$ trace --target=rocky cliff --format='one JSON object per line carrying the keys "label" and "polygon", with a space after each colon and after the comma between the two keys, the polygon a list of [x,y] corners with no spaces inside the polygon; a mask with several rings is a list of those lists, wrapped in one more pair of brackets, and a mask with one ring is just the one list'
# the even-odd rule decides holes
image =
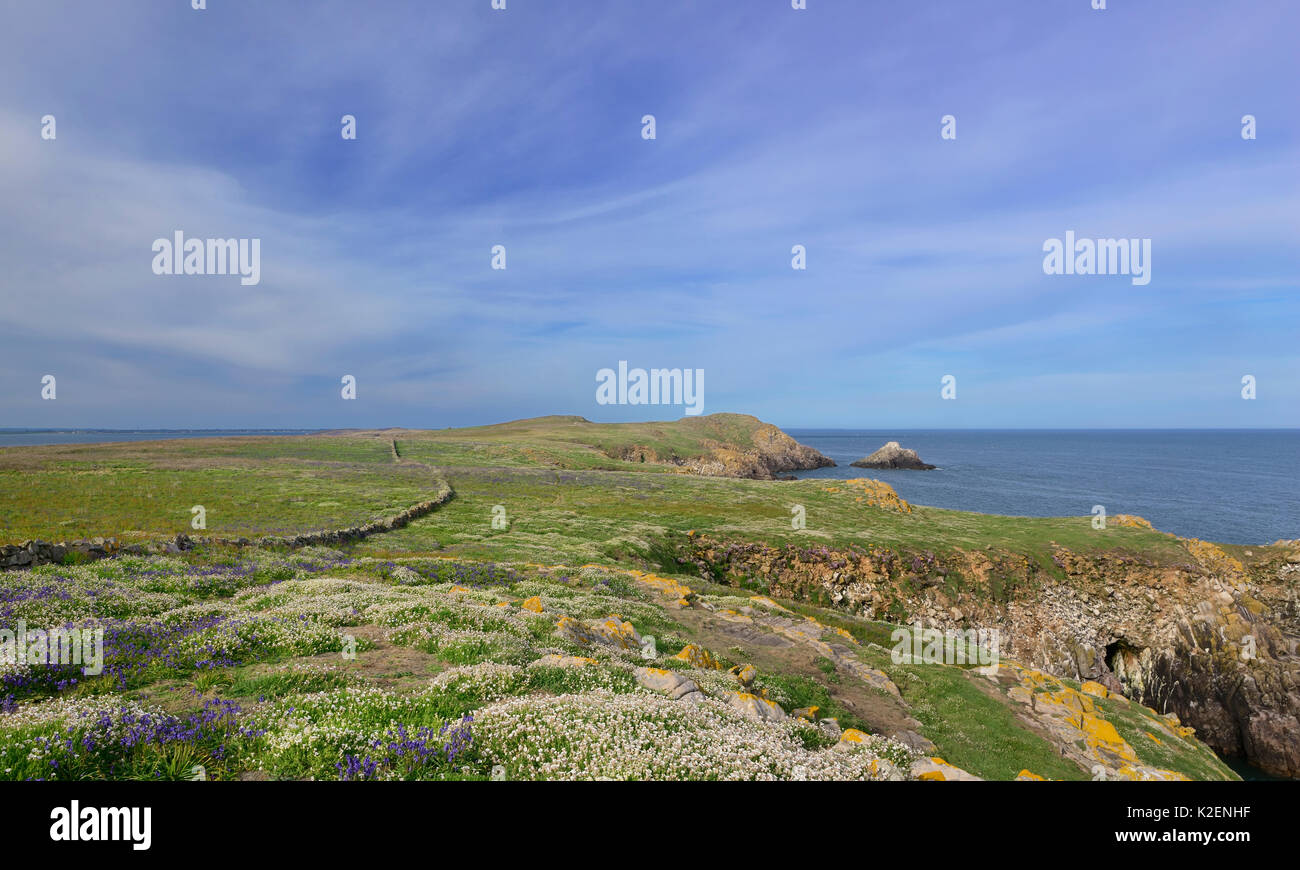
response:
{"label": "rocky cliff", "polygon": [[946,629],[998,629],[1004,654],[1057,676],[1094,681],[1158,711],[1175,714],[1221,755],[1239,757],[1272,774],[1300,778],[1300,547],[1293,541],[1256,549],[1248,566],[1205,541],[1184,540],[1189,559],[1182,566],[1157,565],[1125,554],[1082,555],[1057,547],[1050,570],[1021,555],[987,551],[901,552],[885,548],[835,550],[719,541],[696,535],[683,549],[683,557],[710,579],[836,606],[866,617]]}
{"label": "rocky cliff", "polygon": [[[709,430],[702,428],[699,444],[701,455],[682,456],[651,443],[635,443],[607,451],[609,455],[625,461],[662,463],[676,466],[686,473],[713,476],[768,480],[785,472],[835,466],[834,461],[813,448],[800,444],[777,427],[746,415],[719,414],[703,418],[689,418],[673,425],[706,426],[715,418],[723,418],[732,427],[725,434],[720,430],[714,438]],[[735,428],[737,421],[741,424],[739,430]]]}
{"label": "rocky cliff", "polygon": [[760,424],[752,434],[753,446],[748,448],[719,445],[713,448],[708,456],[685,461],[684,467],[696,474],[759,479],[771,479],[783,472],[835,466],[833,461],[813,448],[800,444],[772,424]]}

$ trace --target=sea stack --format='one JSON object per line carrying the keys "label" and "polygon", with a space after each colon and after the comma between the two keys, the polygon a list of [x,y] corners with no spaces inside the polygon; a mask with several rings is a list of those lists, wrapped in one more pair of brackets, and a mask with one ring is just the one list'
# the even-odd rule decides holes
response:
{"label": "sea stack", "polygon": [[890,441],[869,456],[851,463],[852,467],[872,468],[928,470],[935,469],[936,466],[923,462],[914,450],[902,448],[898,442]]}

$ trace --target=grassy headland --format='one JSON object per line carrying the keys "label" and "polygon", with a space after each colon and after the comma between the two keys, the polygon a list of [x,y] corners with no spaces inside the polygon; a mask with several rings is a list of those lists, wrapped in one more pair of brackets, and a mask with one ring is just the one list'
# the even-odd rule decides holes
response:
{"label": "grassy headland", "polygon": [[[1171,570],[1192,560],[1183,541],[1133,522],[1095,531],[1088,517],[1044,519],[990,516],[909,505],[875,482],[705,476],[702,469],[768,477],[784,461],[814,462],[753,417],[717,415],[672,423],[596,424],[574,417],[550,417],[471,429],[351,431],[312,435],[0,449],[0,543],[102,536],[146,541],[190,532],[190,506],[204,504],[210,536],[301,532],[379,519],[429,496],[446,480],[456,496],[425,518],[345,548],[292,553],[210,547],[171,557],[129,557],[81,567],[48,566],[0,575],[6,618],[102,624],[150,642],[122,644],[108,676],[61,686],[29,671],[7,674],[8,700],[25,718],[0,719],[17,747],[79,720],[77,710],[127,703],[212,725],[185,749],[166,744],[111,760],[66,759],[91,777],[181,768],[193,755],[222,776],[358,776],[364,750],[394,715],[411,728],[462,728],[472,748],[456,764],[440,749],[414,770],[391,758],[378,763],[383,776],[481,777],[498,764],[511,776],[676,776],[673,759],[631,761],[581,745],[583,728],[675,729],[704,744],[765,745],[784,760],[767,773],[722,755],[706,775],[880,777],[955,773],[946,763],[987,778],[1015,778],[1023,769],[1053,779],[1091,779],[1095,761],[1115,776],[1235,777],[1181,725],[1107,690],[1007,662],[993,678],[963,666],[894,661],[889,637],[915,595],[941,593],[971,612],[1017,583],[1051,585],[1067,577],[1061,552]],[[792,578],[815,560],[843,556],[877,566],[895,596],[881,606],[850,606]],[[328,745],[295,745],[280,721],[289,708],[353,734]],[[818,709],[770,727],[735,712],[737,694],[786,711]],[[682,707],[645,682],[691,680],[705,706]],[[655,636],[654,662],[643,660],[640,647],[595,636],[614,613],[619,636]],[[843,754],[842,727],[867,736],[862,755]],[[240,708],[224,726],[208,711],[217,697]],[[361,641],[356,658],[340,660],[341,632]],[[754,570],[746,558],[788,569],[786,580]],[[791,527],[794,506],[802,506],[807,527]],[[650,678],[636,669],[644,663],[671,675]],[[64,603],[49,609],[52,583]],[[483,726],[470,740],[469,714]]]}

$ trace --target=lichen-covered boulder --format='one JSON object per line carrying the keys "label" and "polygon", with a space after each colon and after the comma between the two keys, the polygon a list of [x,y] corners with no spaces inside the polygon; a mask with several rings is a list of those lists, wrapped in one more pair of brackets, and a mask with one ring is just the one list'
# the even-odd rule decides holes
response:
{"label": "lichen-covered boulder", "polygon": [[679,673],[665,669],[646,667],[637,667],[634,672],[638,684],[653,691],[663,693],[676,700],[682,699],[689,695],[697,694],[701,691],[694,682]]}
{"label": "lichen-covered boulder", "polygon": [[1095,681],[1086,681],[1081,684],[1081,691],[1085,694],[1104,699],[1110,697],[1110,693],[1108,689],[1100,683]]}
{"label": "lichen-covered boulder", "polygon": [[785,721],[788,717],[782,708],[774,702],[754,694],[746,692],[728,692],[724,699],[729,706],[749,717],[761,721],[776,722]]}
{"label": "lichen-covered boulder", "polygon": [[683,661],[694,667],[705,669],[721,669],[722,665],[708,650],[694,643],[689,643],[677,654],[673,658]]}
{"label": "lichen-covered boulder", "polygon": [[629,651],[640,651],[643,645],[642,639],[630,622],[626,622],[614,615],[589,626],[569,616],[562,616],[556,623],[557,634],[568,640],[584,645],[601,644]]}
{"label": "lichen-covered boulder", "polygon": [[923,781],[982,781],[982,779],[948,763],[939,757],[919,758],[912,764],[911,773],[915,779]]}
{"label": "lichen-covered boulder", "polygon": [[747,664],[743,665],[738,665],[730,669],[730,673],[737,679],[742,686],[750,686],[757,676],[757,669],[752,665]]}

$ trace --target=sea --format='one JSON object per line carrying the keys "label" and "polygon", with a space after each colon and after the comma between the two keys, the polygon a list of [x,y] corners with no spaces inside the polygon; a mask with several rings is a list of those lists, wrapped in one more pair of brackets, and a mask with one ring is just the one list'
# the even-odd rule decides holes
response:
{"label": "sea", "polygon": [[[1222,543],[1253,545],[1300,538],[1300,430],[846,430],[785,428],[790,436],[832,458],[838,466],[794,473],[801,478],[833,478],[872,477],[889,483],[901,497],[915,504],[1012,516],[1085,516],[1100,504],[1108,516],[1123,513],[1142,515],[1161,531]],[[917,451],[923,461],[938,466],[931,471],[850,468],[849,463],[867,456],[890,440]]]}
{"label": "sea", "polygon": [[[1086,516],[1099,504],[1110,515],[1125,513],[1141,515],[1162,531],[1223,543],[1253,545],[1300,538],[1300,430],[866,430],[785,428],[787,434],[833,458],[838,466],[795,473],[799,478],[846,478],[867,476],[886,481],[904,498],[916,504],[1013,516]],[[292,429],[126,430],[76,430],[0,429],[0,447],[249,435],[302,435],[321,430]],[[939,467],[932,471],[862,469],[849,466],[892,440],[917,451],[924,461]]]}

